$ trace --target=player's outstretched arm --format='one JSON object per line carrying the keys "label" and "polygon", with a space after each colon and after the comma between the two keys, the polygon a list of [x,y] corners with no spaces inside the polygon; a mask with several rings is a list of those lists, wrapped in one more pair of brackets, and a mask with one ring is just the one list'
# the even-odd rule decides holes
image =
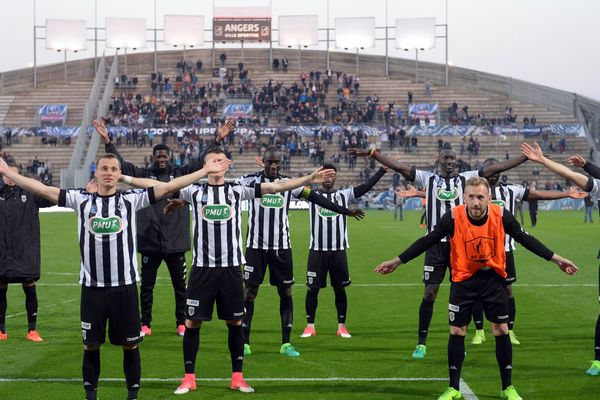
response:
{"label": "player's outstretched arm", "polygon": [[482,176],[487,178],[492,176],[514,168],[527,161],[527,157],[524,155],[520,155],[520,156],[513,158],[494,164],[490,165],[482,169],[483,174]]}
{"label": "player's outstretched arm", "polygon": [[399,257],[395,257],[394,259],[382,262],[374,269],[374,272],[384,275],[389,274],[395,271],[402,263],[402,262]]}
{"label": "player's outstretched arm", "polygon": [[227,170],[231,164],[231,160],[227,159],[219,161],[215,159],[213,161],[206,163],[204,167],[199,170],[189,174],[178,177],[168,182],[162,182],[150,179],[132,177],[124,175],[121,176],[120,181],[131,185],[135,187],[153,187],[155,198],[158,200],[183,188],[190,185],[212,173],[218,173]]}
{"label": "player's outstretched arm", "polygon": [[318,205],[322,207],[335,212],[341,214],[353,217],[358,220],[364,219],[365,213],[360,209],[349,209],[335,203],[331,201],[325,197],[311,190],[311,189],[307,187],[302,190],[299,196],[307,201]]}
{"label": "player's outstretched arm", "polygon": [[559,268],[564,272],[569,275],[573,275],[577,273],[579,269],[573,262],[567,259],[566,259],[555,253],[552,258],[551,261],[558,265]]}
{"label": "player's outstretched arm", "polygon": [[145,168],[138,168],[133,164],[124,160],[120,153],[118,151],[116,147],[111,141],[108,132],[103,119],[99,120],[92,120],[92,124],[98,134],[101,138],[105,145],[105,152],[110,154],[114,154],[118,159],[121,166],[121,170],[123,174],[138,177],[147,177],[148,175]]}
{"label": "player's outstretched arm", "polygon": [[414,197],[425,198],[427,193],[423,190],[417,190],[414,186],[410,185],[407,185],[407,189],[406,190],[402,190],[396,191],[396,194],[401,197],[406,198]]}
{"label": "player's outstretched arm", "polygon": [[569,197],[575,199],[582,199],[588,196],[587,192],[580,191],[573,187],[566,191],[553,191],[547,190],[540,191],[534,190],[530,190],[526,200],[552,200],[565,198]]}
{"label": "player's outstretched arm", "polygon": [[21,175],[8,166],[4,159],[0,156],[0,175],[4,175],[16,183],[16,185],[36,195],[44,198],[55,204],[58,204],[60,190],[57,188],[52,186],[48,186],[34,179],[28,178]]}
{"label": "player's outstretched arm", "polygon": [[235,124],[234,120],[232,119],[228,119],[223,126],[219,127],[217,133],[217,137],[216,135],[215,142],[220,145],[231,132]]}
{"label": "player's outstretched arm", "polygon": [[600,179],[600,167],[590,161],[586,161],[581,155],[578,154],[570,157],[568,161],[572,165],[577,166],[582,168],[590,175],[594,178]]}
{"label": "player's outstretched arm", "polygon": [[399,162],[393,158],[384,155],[380,153],[375,149],[367,150],[369,149],[361,149],[351,148],[347,150],[347,155],[354,155],[358,157],[372,157],[383,165],[389,168],[402,174],[406,179],[410,179],[411,172],[411,168],[409,165]]}
{"label": "player's outstretched arm", "polygon": [[261,195],[288,191],[315,183],[322,183],[326,178],[335,178],[335,171],[332,169],[325,170],[321,167],[314,171],[310,174],[302,177],[289,179],[280,179],[273,182],[260,183],[261,191]]}
{"label": "player's outstretched arm", "polygon": [[525,156],[530,160],[541,164],[556,174],[572,181],[583,190],[589,191],[588,182],[588,178],[584,175],[576,172],[563,165],[549,159],[545,157],[540,147],[537,143],[531,145],[524,143],[520,146],[524,156]]}

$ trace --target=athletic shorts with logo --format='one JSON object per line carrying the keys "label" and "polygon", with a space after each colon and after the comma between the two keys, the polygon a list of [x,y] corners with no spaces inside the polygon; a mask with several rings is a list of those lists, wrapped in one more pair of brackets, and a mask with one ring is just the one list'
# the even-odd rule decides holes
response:
{"label": "athletic shorts with logo", "polygon": [[186,318],[191,320],[202,321],[207,321],[212,320],[212,316],[215,303],[216,303],[218,318],[222,320],[241,320],[244,315],[244,292],[241,266],[232,266],[230,267],[218,267],[214,268],[206,267],[193,267],[190,273],[187,289],[186,304]]}
{"label": "athletic shorts with logo", "polygon": [[246,264],[244,267],[244,283],[254,286],[260,286],[264,280],[267,267],[269,267],[269,279],[270,285],[280,287],[288,287],[294,284],[292,249],[274,250],[267,250],[247,248],[246,253]]}
{"label": "athletic shorts with logo", "polygon": [[105,343],[107,323],[109,340],[114,345],[123,345],[134,344],[142,341],[138,297],[138,290],[136,284],[113,287],[90,287],[82,286],[80,312],[83,341],[84,345],[97,345]]}
{"label": "athletic shorts with logo", "polygon": [[473,304],[479,301],[482,303],[486,318],[488,321],[496,323],[508,323],[509,306],[507,286],[505,279],[499,276],[493,269],[488,270],[480,270],[468,279],[460,282],[452,282],[450,290],[449,313],[449,323],[453,326],[464,326],[468,325],[471,319],[471,315]]}
{"label": "athletic shorts with logo", "polygon": [[346,250],[332,251],[320,251],[310,250],[309,253],[307,268],[307,287],[315,289],[320,288],[325,288],[327,285],[327,274],[330,274],[330,282],[332,287],[342,287],[349,286],[351,282],[349,275]]}
{"label": "athletic shorts with logo", "polygon": [[447,268],[450,269],[450,242],[439,242],[431,247],[426,251],[424,264],[423,283],[439,285],[443,282]]}
{"label": "athletic shorts with logo", "polygon": [[513,251],[507,251],[506,254],[506,271],[507,273],[506,282],[510,285],[516,282],[517,278],[516,274],[516,270]]}

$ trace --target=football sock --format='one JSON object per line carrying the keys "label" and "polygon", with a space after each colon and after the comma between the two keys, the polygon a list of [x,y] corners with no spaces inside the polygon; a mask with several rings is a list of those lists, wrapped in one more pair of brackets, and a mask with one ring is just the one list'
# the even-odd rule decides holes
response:
{"label": "football sock", "polygon": [[345,324],[347,309],[347,295],[344,287],[334,287],[335,300],[335,304],[337,312],[338,318],[338,323]]}
{"label": "football sock", "polygon": [[464,360],[465,352],[465,347],[464,343],[465,337],[457,335],[450,335],[448,345],[448,363],[450,382],[450,386],[457,390],[460,390],[460,380],[462,364]]}
{"label": "football sock", "polygon": [[509,300],[509,320],[508,325],[510,330],[513,330],[516,313],[516,305],[514,297],[510,297]]}
{"label": "football sock", "polygon": [[200,341],[200,328],[192,328],[186,327],[183,339],[183,346],[184,366],[186,374],[191,373],[189,374],[195,373],[195,365],[196,357],[198,352]]}
{"label": "football sock", "polygon": [[28,326],[28,331],[35,330],[36,326],[38,306],[38,301],[36,291],[36,284],[31,286],[23,286],[23,290],[25,294],[25,305],[27,314]]}
{"label": "football sock", "polygon": [[244,342],[250,344],[250,335],[251,327],[254,311],[254,299],[248,301],[244,301],[245,313],[242,323],[242,327],[244,336]]}
{"label": "football sock", "polygon": [[241,325],[233,325],[227,324],[229,332],[228,333],[228,343],[231,359],[232,368],[232,372],[242,372],[244,355],[243,357],[244,352],[243,331]]}
{"label": "football sock", "polygon": [[139,346],[134,349],[123,351],[123,368],[128,390],[128,399],[137,399],[137,393],[140,389],[141,371],[141,363]]}
{"label": "football sock", "polygon": [[318,299],[319,289],[308,288],[306,297],[306,301],[305,305],[306,309],[307,323],[314,324],[318,303]]}
{"label": "football sock", "polygon": [[280,314],[282,330],[282,343],[290,343],[291,332],[293,325],[293,300],[291,294],[291,287],[278,287],[278,291],[280,298]]}
{"label": "football sock", "polygon": [[600,315],[599,315],[596,322],[595,333],[595,360],[600,360]]}
{"label": "football sock", "polygon": [[496,344],[496,357],[500,371],[501,378],[502,382],[502,390],[506,389],[506,388],[512,384],[512,346],[509,335],[495,336]]}
{"label": "football sock", "polygon": [[419,321],[418,344],[426,344],[426,340],[428,333],[428,329],[432,318],[433,312],[433,308],[434,302],[422,298],[422,301],[419,311]]}
{"label": "football sock", "polygon": [[6,317],[7,305],[7,295],[8,285],[7,287],[1,288],[0,289],[0,331],[5,332],[6,332],[5,321]]}
{"label": "football sock", "polygon": [[100,350],[84,350],[82,370],[83,382],[84,388],[86,392],[86,399],[96,399],[97,395],[97,389],[100,372]]}
{"label": "football sock", "polygon": [[480,301],[476,301],[473,305],[472,310],[472,315],[474,324],[476,329],[479,330],[483,330],[484,328],[483,324],[484,326],[483,319],[484,321],[483,305]]}

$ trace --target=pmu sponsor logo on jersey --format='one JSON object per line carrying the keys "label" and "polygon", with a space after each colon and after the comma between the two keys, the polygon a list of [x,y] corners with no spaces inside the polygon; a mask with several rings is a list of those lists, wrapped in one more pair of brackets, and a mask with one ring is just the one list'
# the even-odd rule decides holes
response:
{"label": "pmu sponsor logo on jersey", "polygon": [[102,235],[117,234],[121,232],[123,228],[123,222],[121,218],[116,216],[108,217],[99,217],[95,216],[90,218],[89,223],[89,229],[93,234],[98,235]]}
{"label": "pmu sponsor logo on jersey", "polygon": [[456,200],[459,196],[458,192],[456,189],[450,190],[445,190],[441,188],[437,187],[435,191],[435,196],[438,200],[443,201],[449,201]]}
{"label": "pmu sponsor logo on jersey", "polygon": [[202,218],[206,221],[211,222],[226,221],[232,218],[232,210],[230,206],[226,204],[216,204],[214,205],[206,205],[202,207]]}
{"label": "pmu sponsor logo on jersey", "polygon": [[504,208],[505,206],[505,202],[502,200],[492,200],[491,203],[499,206]]}
{"label": "pmu sponsor logo on jersey", "polygon": [[338,216],[339,214],[335,212],[322,207],[317,207],[319,216],[323,218],[334,218]]}
{"label": "pmu sponsor logo on jersey", "polygon": [[261,197],[260,201],[260,205],[265,208],[282,208],[284,205],[284,197],[278,194],[266,194]]}

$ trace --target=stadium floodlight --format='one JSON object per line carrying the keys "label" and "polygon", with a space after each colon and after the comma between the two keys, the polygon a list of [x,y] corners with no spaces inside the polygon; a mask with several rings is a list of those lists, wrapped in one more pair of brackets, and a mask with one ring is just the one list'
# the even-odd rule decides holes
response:
{"label": "stadium floodlight", "polygon": [[204,16],[180,15],[164,15],[164,40],[165,44],[173,46],[186,46],[191,47],[204,45]]}
{"label": "stadium floodlight", "polygon": [[86,20],[54,19],[46,19],[46,48],[50,50],[65,51],[83,51],[87,49],[86,30]]}
{"label": "stadium floodlight", "polygon": [[293,16],[279,16],[278,20],[279,38],[279,45],[285,47],[305,47],[318,45],[318,15],[295,15]]}
{"label": "stadium floodlight", "polygon": [[435,48],[435,18],[409,18],[407,19],[396,19],[395,34],[396,44],[396,48],[399,49],[409,50],[414,49],[423,50]]}
{"label": "stadium floodlight", "polygon": [[110,18],[106,17],[106,48],[127,49],[137,49],[146,47],[146,18]]}
{"label": "stadium floodlight", "polygon": [[375,47],[375,17],[353,17],[349,18],[335,18],[335,44],[337,48],[350,49],[354,48],[358,49],[371,48]]}

